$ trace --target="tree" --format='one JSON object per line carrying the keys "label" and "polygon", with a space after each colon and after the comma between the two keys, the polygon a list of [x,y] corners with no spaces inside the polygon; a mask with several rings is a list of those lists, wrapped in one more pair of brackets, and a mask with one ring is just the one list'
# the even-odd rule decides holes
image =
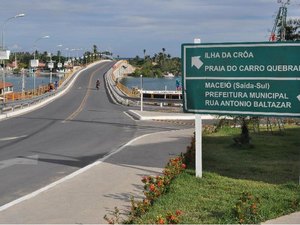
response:
{"label": "tree", "polygon": [[[136,69],[132,76],[138,76],[141,74],[146,77],[159,77],[168,72],[170,72],[177,75],[180,74],[181,62],[180,58],[176,57],[172,58],[170,54],[167,55],[161,51],[162,52],[156,53],[151,58],[149,55],[145,55],[145,58],[143,59],[138,56],[134,58],[129,60],[129,63],[136,67]],[[163,50],[165,51],[164,47]]]}
{"label": "tree", "polygon": [[144,61],[146,57],[146,49],[143,50],[144,56]]}
{"label": "tree", "polygon": [[237,146],[249,146],[251,138],[250,139],[249,131],[246,119],[245,117],[240,117],[241,119],[241,133],[239,137],[237,137],[233,138],[234,141]]}
{"label": "tree", "polygon": [[162,67],[164,67],[164,65],[165,63],[164,64],[165,58],[165,53],[166,49],[164,48],[162,48]]}
{"label": "tree", "polygon": [[96,45],[93,45],[93,53],[96,54],[98,53],[98,49]]}

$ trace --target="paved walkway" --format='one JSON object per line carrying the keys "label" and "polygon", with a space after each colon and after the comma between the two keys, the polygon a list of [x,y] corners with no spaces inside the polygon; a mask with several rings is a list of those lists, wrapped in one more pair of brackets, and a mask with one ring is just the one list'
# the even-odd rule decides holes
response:
{"label": "paved walkway", "polygon": [[292,214],[280,217],[276,219],[270,220],[263,223],[264,224],[300,224],[300,212],[295,212],[297,213],[292,213]]}
{"label": "paved walkway", "polygon": [[[193,120],[195,119],[195,115],[190,113],[178,113],[166,112],[146,111],[133,110],[129,110],[128,113],[129,114],[134,118],[138,120]],[[203,115],[200,117],[204,120],[211,120],[216,119],[216,117],[209,115]]]}

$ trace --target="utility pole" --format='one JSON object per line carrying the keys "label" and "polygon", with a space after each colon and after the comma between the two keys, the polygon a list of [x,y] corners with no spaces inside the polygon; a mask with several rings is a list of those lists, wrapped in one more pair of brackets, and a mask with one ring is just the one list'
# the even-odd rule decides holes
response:
{"label": "utility pole", "polygon": [[[281,4],[281,6],[278,11],[273,28],[269,40],[272,41],[285,41],[286,39],[286,25],[287,9],[287,5],[291,4],[290,3],[290,0],[278,0],[277,2]],[[280,35],[280,36],[276,38],[276,30]]]}

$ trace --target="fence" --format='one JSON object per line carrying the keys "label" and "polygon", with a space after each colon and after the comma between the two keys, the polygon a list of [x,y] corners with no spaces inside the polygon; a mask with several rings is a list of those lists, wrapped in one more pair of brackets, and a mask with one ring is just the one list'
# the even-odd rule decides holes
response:
{"label": "fence", "polygon": [[22,109],[31,105],[41,102],[50,97],[62,92],[68,86],[66,86],[70,81],[72,76],[76,74],[78,74],[77,71],[80,67],[76,67],[73,71],[68,72],[63,79],[59,82],[60,88],[56,91],[52,91],[50,90],[54,87],[46,86],[41,86],[37,89],[21,93],[8,93],[5,95],[6,99],[6,101],[0,103],[0,119],[6,117],[3,117],[3,113],[16,111],[14,110],[17,109]]}
{"label": "fence", "polygon": [[[51,91],[52,90],[56,89],[55,88],[53,84],[51,84],[47,85],[39,86],[39,87],[35,89],[29,90],[22,92],[16,92],[6,93],[5,96],[5,102],[10,101],[8,102],[13,102],[19,100],[24,100],[39,96]],[[59,81],[58,86],[60,86],[72,73],[73,75],[73,71],[69,71],[71,72],[66,73],[64,77],[64,78]]]}

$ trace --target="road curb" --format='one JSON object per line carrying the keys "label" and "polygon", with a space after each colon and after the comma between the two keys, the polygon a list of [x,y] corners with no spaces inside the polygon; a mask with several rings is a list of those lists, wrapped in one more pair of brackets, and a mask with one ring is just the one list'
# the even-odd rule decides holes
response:
{"label": "road curb", "polygon": [[[128,112],[127,113],[135,119],[138,120],[195,120],[195,114],[183,113],[170,113],[160,112],[146,111],[128,110]],[[202,115],[202,119],[207,120],[217,119],[214,116],[208,115]]]}

